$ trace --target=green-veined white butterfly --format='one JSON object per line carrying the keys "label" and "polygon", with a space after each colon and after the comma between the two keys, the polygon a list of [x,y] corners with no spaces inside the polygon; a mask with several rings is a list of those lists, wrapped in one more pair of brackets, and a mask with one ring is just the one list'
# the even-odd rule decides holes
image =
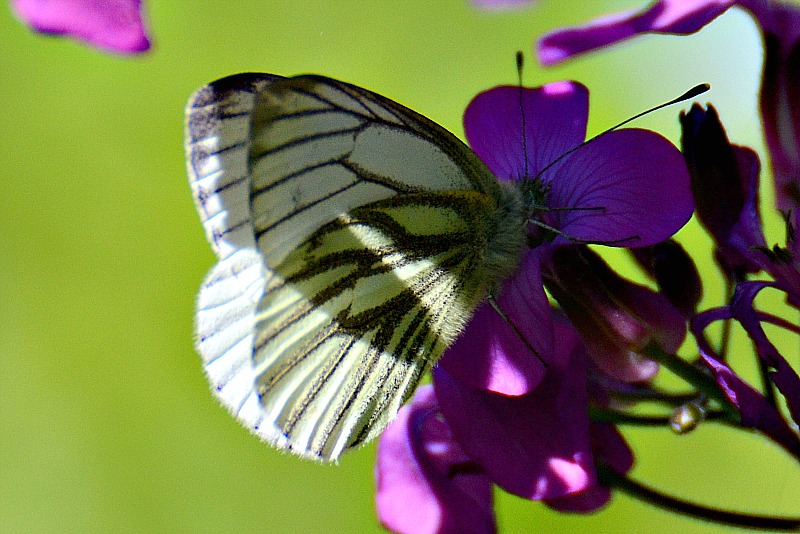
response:
{"label": "green-veined white butterfly", "polygon": [[459,334],[477,306],[516,267],[524,239],[524,208],[518,188],[500,183],[468,147],[449,132],[419,114],[368,90],[319,76],[282,77],[264,74],[240,74],[221,79],[196,91],[186,109],[186,152],[191,188],[206,234],[219,260],[202,285],[197,305],[196,342],[215,394],[230,411],[261,438],[276,446],[315,460],[335,460],[344,451],[376,436],[388,424],[425,372]]}

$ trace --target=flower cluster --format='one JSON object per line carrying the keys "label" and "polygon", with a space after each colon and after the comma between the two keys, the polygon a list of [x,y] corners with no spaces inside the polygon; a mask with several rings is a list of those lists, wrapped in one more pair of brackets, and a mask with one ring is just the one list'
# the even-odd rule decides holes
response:
{"label": "flower cluster", "polygon": [[[689,172],[680,151],[663,137],[648,130],[624,129],[608,132],[583,145],[588,117],[588,90],[576,82],[559,82],[537,88],[497,87],[475,97],[464,114],[465,130],[471,147],[501,181],[516,181],[536,208],[529,224],[529,249],[517,273],[505,282],[493,300],[479,308],[466,330],[433,369],[433,385],[422,388],[379,442],[377,474],[379,516],[386,526],[397,531],[464,531],[465,525],[494,525],[490,485],[564,511],[593,511],[609,501],[610,489],[598,483],[597,462],[620,474],[632,467],[633,454],[614,425],[590,420],[589,406],[611,408],[613,391],[647,383],[658,371],[658,364],[642,355],[651,344],[668,353],[678,348],[686,334],[687,315],[665,295],[619,277],[586,243],[643,248],[643,258],[670,247],[669,237],[686,223],[694,210]],[[561,307],[554,311],[545,293],[545,286]]]}
{"label": "flower cluster", "polygon": [[[768,248],[759,211],[759,158],[752,149],[731,144],[714,107],[695,104],[680,116],[683,133],[680,152],[659,135],[643,130],[613,130],[583,144],[588,108],[588,90],[572,81],[536,88],[498,87],[477,95],[464,114],[465,129],[471,147],[500,180],[517,180],[535,209],[528,228],[530,249],[517,273],[486,303],[433,371],[433,384],[422,387],[380,439],[376,469],[378,514],[383,525],[396,532],[491,532],[496,529],[491,485],[564,512],[591,512],[608,503],[613,487],[670,509],[729,524],[778,529],[798,528],[800,520],[749,515],[713,509],[658,493],[627,477],[635,457],[617,428],[622,423],[660,424],[678,433],[688,432],[705,420],[719,420],[738,428],[758,430],[800,461],[800,377],[768,337],[764,323],[800,334],[799,325],[754,306],[754,299],[764,288],[784,292],[788,305],[800,308],[800,125],[796,43],[800,40],[800,8],[765,0],[660,0],[639,11],[609,16],[581,27],[556,30],[538,41],[539,60],[546,65],[647,32],[693,34],[735,4],[753,13],[763,32],[766,57],[761,92],[761,108],[779,208],[786,218],[786,245]],[[714,241],[714,257],[730,288],[730,300],[715,309],[698,310],[702,289],[701,277],[691,258],[671,236],[687,221],[696,205],[696,217]],[[764,378],[758,389],[736,374],[727,358],[727,327],[717,348],[709,340],[705,329],[715,321],[737,322],[749,335]],[[658,292],[619,276],[587,243],[626,247],[653,280]],[[693,392],[681,395],[662,390],[651,381],[662,366],[687,382]],[[673,407],[666,415],[642,416],[630,408],[638,402],[653,401]],[[690,358],[676,354],[689,332],[692,337]],[[785,398],[785,409],[777,399],[777,391]]]}

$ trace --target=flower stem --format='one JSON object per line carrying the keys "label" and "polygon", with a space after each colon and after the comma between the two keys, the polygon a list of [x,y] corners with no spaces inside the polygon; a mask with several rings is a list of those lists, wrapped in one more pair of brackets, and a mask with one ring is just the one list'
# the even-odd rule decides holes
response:
{"label": "flower stem", "polygon": [[615,488],[633,497],[669,511],[717,523],[740,527],[773,531],[800,531],[800,518],[779,517],[759,515],[754,515],[717,509],[682,500],[655,490],[640,483],[626,476],[615,472],[607,466],[601,465],[598,468],[598,475],[602,484]]}
{"label": "flower stem", "polygon": [[738,412],[721,390],[712,376],[704,372],[688,362],[675,355],[664,352],[655,342],[651,342],[645,348],[643,352],[647,356],[665,367],[678,376],[694,386],[699,391],[705,393],[708,397],[717,401],[725,411],[734,414],[738,417]]}

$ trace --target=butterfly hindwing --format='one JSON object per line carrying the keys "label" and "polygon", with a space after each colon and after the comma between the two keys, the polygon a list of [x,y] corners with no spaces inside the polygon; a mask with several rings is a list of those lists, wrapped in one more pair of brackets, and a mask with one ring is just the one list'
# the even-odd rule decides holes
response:
{"label": "butterfly hindwing", "polygon": [[[455,137],[422,116],[374,93],[316,75],[285,79],[251,77],[237,93],[227,93],[214,132],[204,137],[193,134],[190,108],[188,154],[215,143],[228,150],[190,169],[197,206],[220,261],[202,287],[198,305],[198,347],[218,396],[248,426],[271,443],[312,459],[333,460],[342,452],[375,436],[393,417],[426,370],[452,342],[496,277],[488,249],[503,215],[509,215],[504,191],[473,153]],[[250,131],[244,139],[239,117],[249,114]],[[208,195],[211,181],[224,186]],[[246,167],[242,167],[242,150],[247,150]]]}

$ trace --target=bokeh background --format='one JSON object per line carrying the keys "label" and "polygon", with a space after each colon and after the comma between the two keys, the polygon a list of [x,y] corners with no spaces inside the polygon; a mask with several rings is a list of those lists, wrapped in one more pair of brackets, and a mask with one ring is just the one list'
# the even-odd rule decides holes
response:
{"label": "bokeh background", "polygon": [[[379,532],[372,505],[374,444],[345,456],[338,466],[317,465],[272,450],[239,426],[210,395],[192,339],[195,294],[214,258],[204,236],[187,185],[182,147],[183,108],[190,93],[208,81],[237,72],[320,73],[372,89],[423,113],[463,138],[461,115],[471,97],[492,85],[517,82],[513,54],[522,49],[527,60],[523,79],[528,86],[573,77],[591,89],[590,132],[594,133],[704,81],[714,90],[700,99],[715,103],[733,141],[764,151],[756,107],[762,44],[749,16],[733,9],[694,37],[649,37],[545,71],[531,56],[533,40],[548,29],[644,3],[638,0],[567,2],[544,0],[527,9],[496,13],[476,11],[466,0],[276,1],[145,1],[155,46],[147,55],[129,58],[112,57],[71,41],[32,34],[3,6],[0,12],[0,530],[4,532]],[[800,515],[800,469],[771,444],[755,436],[709,424],[682,438],[661,429],[625,429],[638,457],[634,476],[664,490],[709,504],[753,512]],[[602,513],[573,517],[497,492],[498,524],[503,532],[719,532],[727,530],[670,514],[620,495]],[[710,243],[693,222],[679,234],[706,274],[705,306],[719,305],[723,289],[709,255]],[[677,106],[637,121],[679,142]],[[769,211],[768,242],[783,242],[782,221]],[[639,278],[623,253],[609,256]],[[763,204],[772,207],[771,190],[766,189]]]}

